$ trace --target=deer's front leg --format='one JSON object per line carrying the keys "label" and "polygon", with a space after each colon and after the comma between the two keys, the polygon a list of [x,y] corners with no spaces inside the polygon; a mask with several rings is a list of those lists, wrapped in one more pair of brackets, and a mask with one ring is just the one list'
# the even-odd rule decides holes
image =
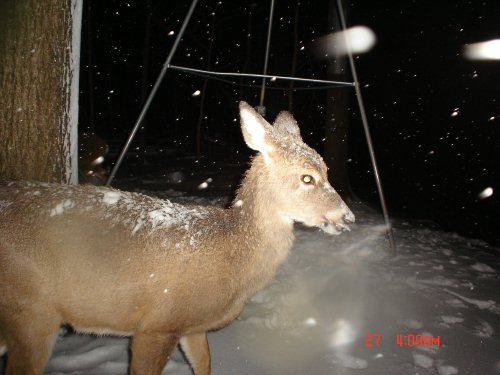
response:
{"label": "deer's front leg", "polygon": [[160,375],[167,362],[170,358],[171,353],[177,345],[179,338],[177,335],[168,333],[144,332],[139,332],[133,336],[131,347],[131,375]]}
{"label": "deer's front leg", "polygon": [[183,351],[188,359],[195,375],[210,375],[211,371],[211,364],[209,348],[206,331],[205,333],[194,334],[181,337],[180,343]]}

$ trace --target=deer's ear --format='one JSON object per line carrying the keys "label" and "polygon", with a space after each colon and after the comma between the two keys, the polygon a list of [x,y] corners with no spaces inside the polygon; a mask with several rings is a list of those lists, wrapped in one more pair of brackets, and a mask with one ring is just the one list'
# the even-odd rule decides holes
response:
{"label": "deer's ear", "polygon": [[283,111],[278,114],[273,125],[273,126],[282,136],[291,138],[302,141],[300,130],[297,123],[292,114],[286,111]]}
{"label": "deer's ear", "polygon": [[245,142],[252,149],[261,152],[267,160],[274,147],[271,135],[273,129],[271,125],[247,103],[242,101],[239,106],[240,110],[240,118],[242,131]]}

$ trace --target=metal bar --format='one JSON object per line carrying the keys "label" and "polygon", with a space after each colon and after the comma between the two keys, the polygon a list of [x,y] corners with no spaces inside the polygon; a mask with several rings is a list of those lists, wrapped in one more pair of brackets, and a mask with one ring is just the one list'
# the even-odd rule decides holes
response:
{"label": "metal bar", "polygon": [[[270,12],[269,19],[267,37],[265,56],[263,72],[263,76],[267,74],[268,62],[269,53],[271,37],[273,19],[274,9],[274,0],[271,0]],[[266,77],[263,77],[262,82],[260,96],[260,104],[258,104],[262,107],[263,105],[265,93],[265,89]]]}
{"label": "metal bar", "polygon": [[177,66],[175,65],[170,65],[169,68],[173,70],[183,71],[189,73],[195,73],[208,75],[221,76],[227,76],[257,78],[279,79],[284,80],[305,82],[327,84],[333,84],[350,87],[355,87],[355,84],[352,82],[334,81],[295,77],[281,76],[276,76],[263,74],[259,74],[228,72],[217,72],[191,68]]}
{"label": "metal bar", "polygon": [[[346,37],[345,43],[347,47],[348,55],[351,71],[353,77],[356,96],[360,111],[363,126],[371,160],[380,201],[387,230],[387,234],[391,249],[396,251],[396,247],[392,227],[389,216],[378,168],[373,145],[362,95],[352,52]],[[337,0],[338,13],[343,31],[347,30],[342,4],[342,0]]]}
{"label": "metal bar", "polygon": [[171,50],[153,87],[147,99],[129,136],[120,155],[111,172],[105,185],[110,185],[127,152],[136,133],[145,116],[158,89],[164,77],[177,48],[180,41],[190,20],[198,1],[199,0],[193,0],[193,1],[187,13],[183,23],[172,46]]}

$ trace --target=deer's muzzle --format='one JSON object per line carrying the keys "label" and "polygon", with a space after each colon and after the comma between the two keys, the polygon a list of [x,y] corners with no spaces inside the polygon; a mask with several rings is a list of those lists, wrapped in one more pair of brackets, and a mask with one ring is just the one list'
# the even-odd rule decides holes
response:
{"label": "deer's muzzle", "polygon": [[344,231],[349,231],[350,229],[348,225],[355,222],[355,217],[351,210],[347,206],[344,202],[342,202],[339,209],[330,211],[326,214],[323,222],[320,228],[326,233],[333,235],[337,235]]}

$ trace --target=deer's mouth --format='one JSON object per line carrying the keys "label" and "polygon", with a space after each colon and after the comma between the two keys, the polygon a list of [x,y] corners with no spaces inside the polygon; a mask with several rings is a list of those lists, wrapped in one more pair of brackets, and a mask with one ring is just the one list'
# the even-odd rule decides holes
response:
{"label": "deer's mouth", "polygon": [[333,235],[338,235],[345,231],[350,231],[350,227],[346,224],[354,223],[355,217],[353,213],[349,210],[344,203],[341,210],[337,210],[328,212],[323,218],[322,222],[318,227],[328,234]]}
{"label": "deer's mouth", "polygon": [[354,215],[349,210],[346,215],[340,216],[336,214],[334,218],[325,216],[313,218],[301,217],[292,217],[291,215],[283,214],[282,215],[286,222],[293,223],[299,223],[308,227],[316,227],[320,229],[324,232],[330,235],[338,235],[346,231],[350,231],[349,224],[354,222]]}
{"label": "deer's mouth", "polygon": [[336,223],[331,221],[325,220],[318,227],[323,231],[328,234],[333,235],[338,235],[345,231],[350,231],[350,229],[346,224],[342,223]]}

